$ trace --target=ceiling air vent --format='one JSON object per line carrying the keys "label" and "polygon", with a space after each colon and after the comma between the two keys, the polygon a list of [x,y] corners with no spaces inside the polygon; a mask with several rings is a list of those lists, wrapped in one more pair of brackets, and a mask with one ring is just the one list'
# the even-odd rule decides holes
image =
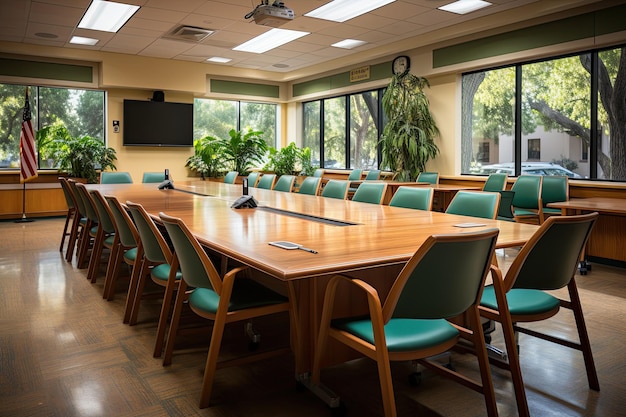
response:
{"label": "ceiling air vent", "polygon": [[190,26],[179,26],[172,31],[165,35],[166,38],[190,42],[200,42],[215,32],[212,30]]}

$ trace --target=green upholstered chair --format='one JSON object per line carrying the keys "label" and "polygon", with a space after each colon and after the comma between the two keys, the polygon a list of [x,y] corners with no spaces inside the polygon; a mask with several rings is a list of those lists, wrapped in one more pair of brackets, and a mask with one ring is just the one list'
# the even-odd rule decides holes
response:
{"label": "green upholstered chair", "polygon": [[321,177],[306,177],[303,181],[299,188],[299,193],[302,194],[312,195],[316,196],[318,194],[321,182]]}
{"label": "green upholstered chair", "polygon": [[110,255],[116,242],[114,221],[109,207],[101,193],[97,190],[89,190],[89,195],[93,202],[98,218],[98,226],[97,231],[94,237],[87,275],[87,277],[92,283],[96,282],[100,265],[102,261],[102,256],[106,247],[107,251],[107,264],[110,259]]}
{"label": "green upholstered chair", "polygon": [[483,185],[482,191],[493,192],[497,192],[501,191],[505,189],[508,177],[508,174],[504,173],[491,173]]}
{"label": "green upholstered chair", "polygon": [[542,181],[543,177],[538,175],[521,175],[516,180],[511,189],[515,192],[512,205],[514,217],[516,221],[536,220],[540,225],[544,221],[543,210],[543,206],[541,197],[542,193]]}
{"label": "green upholstered chair", "polygon": [[142,178],[142,183],[160,183],[164,181],[165,179],[165,173],[164,171],[162,172],[144,172]]}
{"label": "green upholstered chair", "polygon": [[75,252],[78,260],[78,254],[80,251],[83,231],[89,220],[86,213],[86,209],[82,198],[79,194],[76,186],[77,182],[73,179],[67,179],[67,184],[74,198],[76,204],[77,214],[73,219],[65,257],[67,262],[71,262]]}
{"label": "green upholstered chair", "polygon": [[130,281],[136,281],[135,275],[140,272],[141,259],[143,255],[143,250],[139,248],[139,236],[136,226],[127,210],[123,207],[117,198],[106,194],[104,197],[109,207],[114,222],[115,232],[115,240],[108,264],[103,295],[104,298],[110,301],[114,298],[117,281],[121,264],[124,263],[128,265],[132,268]]}
{"label": "green upholstered chair", "polygon": [[100,177],[100,184],[132,184],[133,182],[131,175],[127,172],[121,172],[113,171],[115,172],[105,171],[106,172],[101,172]]}
{"label": "green upholstered chair", "polygon": [[498,192],[501,196],[500,203],[497,218],[497,220],[511,221],[515,221],[512,206],[514,196],[516,192],[509,190],[503,190]]}
{"label": "green upholstered chair", "polygon": [[[598,214],[592,213],[586,215],[549,217],[521,249],[510,266],[504,279],[500,273],[493,274],[493,284],[485,288],[482,298],[480,311],[483,317],[500,322],[502,326],[508,359],[508,363],[499,361],[498,366],[508,368],[511,373],[518,404],[518,415],[528,415],[528,408],[522,409],[525,404],[525,392],[517,355],[524,353],[522,338],[518,348],[516,333],[522,333],[581,351],[583,355],[589,388],[599,391],[599,385],[581,304],[574,276],[576,271],[579,259]],[[560,328],[548,336],[545,329],[530,329],[519,324],[545,320],[557,314],[562,307],[572,311],[578,334],[578,342],[571,341]],[[569,295],[567,300],[556,292],[552,292],[566,287]],[[576,378],[569,369],[563,374],[564,381]]]}
{"label": "green upholstered chair", "polygon": [[362,169],[353,169],[350,173],[347,179],[349,180],[347,181],[357,181],[361,180],[362,174]]}
{"label": "green upholstered chair", "polygon": [[364,182],[357,189],[353,196],[352,201],[362,202],[366,203],[377,204],[381,204],[385,196],[386,191],[387,187],[387,183],[383,182],[370,183]]}
{"label": "green upholstered chair", "polygon": [[256,187],[257,184],[260,178],[260,174],[257,172],[252,172],[247,175],[248,182],[248,187]]}
{"label": "green upholstered chair", "polygon": [[68,209],[66,215],[62,236],[59,248],[59,251],[62,252],[65,245],[66,237],[68,240],[67,251],[73,250],[75,243],[75,236],[72,238],[72,228],[75,218],[79,215],[76,201],[66,177],[58,177],[58,180],[61,186]]}
{"label": "green upholstered chair", "polygon": [[271,190],[272,190],[276,181],[276,175],[274,174],[263,174],[259,180],[256,185],[256,188]]}
{"label": "green upholstered chair", "polygon": [[[160,213],[160,217],[172,241],[183,275],[177,295],[167,343],[166,350],[170,349],[174,342],[173,338],[176,333],[182,307],[186,301],[194,313],[213,322],[210,344],[204,372],[200,401],[200,408],[209,407],[210,400],[225,324],[272,314],[289,311],[289,303],[288,299],[253,280],[242,277],[240,273],[249,267],[237,267],[221,277],[204,249],[186,226],[182,220]],[[270,356],[270,351],[261,351],[256,358],[266,358]],[[273,352],[283,354],[289,349],[281,349]],[[245,361],[251,360],[253,355],[249,355]],[[242,364],[235,360],[234,365]]]}
{"label": "green upholstered chair", "polygon": [[420,172],[416,180],[416,182],[423,182],[431,184],[436,185],[439,183],[439,173],[437,172]]}
{"label": "green upholstered chair", "polygon": [[380,180],[381,172],[381,170],[369,170],[366,175],[365,178],[366,181],[379,180]]}
{"label": "green upholstered chair", "polygon": [[561,215],[561,209],[548,207],[546,206],[550,203],[568,201],[569,199],[569,177],[565,176],[544,176],[542,182],[542,200],[543,208],[542,210],[544,217],[552,215]]}
{"label": "green upholstered chair", "polygon": [[80,183],[75,183],[76,194],[82,202],[85,212],[85,221],[79,238],[77,255],[76,258],[77,259],[76,266],[79,268],[83,268],[88,259],[90,250],[93,246],[93,240],[98,231],[98,215],[92,199],[89,195],[89,193],[84,184]]}
{"label": "green upholstered chair", "polygon": [[281,175],[272,189],[276,191],[288,192],[292,191],[295,180],[295,176],[291,175]]}
{"label": "green upholstered chair", "polygon": [[236,181],[238,177],[238,172],[236,171],[229,171],[224,177],[224,183],[230,184],[234,184]]}
{"label": "green upholstered chair", "polygon": [[329,180],[323,188],[321,195],[324,197],[339,199],[346,199],[348,192],[349,181],[337,180]]}
{"label": "green upholstered chair", "polygon": [[314,171],[313,176],[314,177],[322,178],[324,176],[325,170],[321,168],[319,168]]}
{"label": "green upholstered chair", "polygon": [[[142,262],[140,272],[133,277],[137,280],[130,282],[124,317],[124,322],[130,325],[136,324],[139,310],[147,278],[149,274],[153,282],[165,288],[159,319],[155,344],[154,357],[160,357],[163,352],[163,346],[175,292],[182,277],[182,273],[179,268],[177,259],[161,231],[142,205],[127,200],[126,205],[137,227],[142,253]],[[171,363],[171,355],[163,360],[164,365]]]}
{"label": "green upholstered chair", "polygon": [[498,213],[500,202],[500,194],[496,192],[486,192],[458,191],[446,209],[446,213],[453,214],[491,219],[496,219]]}
{"label": "green upholstered chair", "polygon": [[[326,290],[312,372],[312,384],[320,384],[320,370],[330,339],[344,344],[377,362],[385,417],[396,416],[395,401],[390,362],[413,360],[484,395],[488,416],[497,416],[497,409],[482,327],[478,309],[486,278],[490,270],[491,262],[498,233],[497,228],[477,232],[430,236],[409,260],[393,283],[388,295],[379,295],[376,289],[364,281],[337,274],[331,278]],[[480,381],[464,376],[429,359],[454,347],[460,338],[465,339],[475,350],[479,363]],[[336,316],[333,310],[336,305],[345,303],[345,298],[335,296],[340,285],[362,293],[367,300],[368,312],[354,317]],[[463,314],[467,317],[465,323],[454,325],[447,320]],[[382,414],[377,410],[373,414]]]}
{"label": "green upholstered chair", "polygon": [[427,187],[399,186],[388,205],[392,206],[430,211],[432,209],[432,205],[434,192],[433,188]]}

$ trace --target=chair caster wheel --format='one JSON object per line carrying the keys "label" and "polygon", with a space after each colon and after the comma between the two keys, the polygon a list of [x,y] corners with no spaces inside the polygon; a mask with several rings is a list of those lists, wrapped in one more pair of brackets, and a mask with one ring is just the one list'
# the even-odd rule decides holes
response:
{"label": "chair caster wheel", "polygon": [[421,372],[416,372],[409,374],[408,377],[409,384],[412,386],[417,386],[421,384]]}
{"label": "chair caster wheel", "polygon": [[332,417],[345,417],[347,414],[347,408],[343,402],[340,402],[339,406],[331,408],[331,413]]}

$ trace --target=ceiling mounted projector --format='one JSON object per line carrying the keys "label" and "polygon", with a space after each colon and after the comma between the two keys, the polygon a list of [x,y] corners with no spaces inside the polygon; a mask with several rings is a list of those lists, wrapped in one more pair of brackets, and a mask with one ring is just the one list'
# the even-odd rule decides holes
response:
{"label": "ceiling mounted projector", "polygon": [[275,1],[270,5],[268,4],[268,0],[264,0],[260,5],[256,6],[256,8],[245,16],[246,19],[252,18],[256,24],[267,26],[276,27],[283,25],[285,23],[294,19],[294,13],[292,9],[285,7],[283,2]]}

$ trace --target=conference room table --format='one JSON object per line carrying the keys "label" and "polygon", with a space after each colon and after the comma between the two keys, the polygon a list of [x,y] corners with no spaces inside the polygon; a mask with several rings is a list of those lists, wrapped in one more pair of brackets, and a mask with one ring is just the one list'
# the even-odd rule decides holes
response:
{"label": "conference room table", "polygon": [[[458,233],[494,228],[500,229],[496,247],[503,248],[521,246],[532,236],[538,226],[527,224],[474,218],[429,211],[424,211],[292,193],[250,188],[249,192],[259,204],[257,208],[235,209],[230,207],[242,193],[241,185],[198,180],[174,182],[175,189],[157,189],[157,184],[108,184],[88,185],[89,189],[97,189],[105,195],[114,195],[123,203],[130,201],[141,204],[158,221],[159,211],[183,219],[200,242],[210,250],[251,267],[262,278],[283,288],[291,301],[291,342],[295,358],[296,378],[305,378],[312,365],[314,347],[326,283],[333,274],[341,273],[360,278],[372,283],[381,294],[386,294],[402,267],[431,234]],[[311,249],[318,253],[299,250],[286,250],[267,244],[273,241],[290,241]],[[346,298],[345,312],[362,311],[366,306],[366,300],[353,301]],[[335,363],[346,359],[344,355],[333,348],[326,362]]]}

